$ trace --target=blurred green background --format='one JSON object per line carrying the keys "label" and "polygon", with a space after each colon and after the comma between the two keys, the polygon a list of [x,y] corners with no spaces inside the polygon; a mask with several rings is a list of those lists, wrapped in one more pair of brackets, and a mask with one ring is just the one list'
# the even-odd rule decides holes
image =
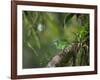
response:
{"label": "blurred green background", "polygon": [[[80,14],[68,13],[44,12],[25,11],[24,12],[23,10],[22,16],[23,14],[23,68],[33,68],[46,67],[49,61],[60,51],[64,49],[64,47],[66,47],[72,43],[76,43],[78,42],[82,43],[82,39],[83,41],[86,37],[86,43],[85,43],[89,48],[89,14]],[[89,65],[89,52],[86,53],[85,51],[82,47],[78,53],[76,61],[76,66],[87,65]],[[72,57],[70,52],[70,55],[66,55],[64,59],[59,66],[63,67],[64,66],[73,66],[71,65]],[[84,53],[88,54],[84,56],[83,52]]]}

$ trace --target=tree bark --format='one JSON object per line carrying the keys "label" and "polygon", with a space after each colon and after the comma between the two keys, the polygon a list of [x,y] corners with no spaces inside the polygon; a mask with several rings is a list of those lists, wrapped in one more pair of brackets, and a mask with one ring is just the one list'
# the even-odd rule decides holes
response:
{"label": "tree bark", "polygon": [[[70,52],[74,53],[75,56],[77,54],[75,53],[79,50],[80,46],[80,43],[72,43],[72,44],[67,47],[66,47],[60,52],[56,55],[48,62],[47,67],[56,67],[56,65],[60,63],[60,62],[63,58],[63,57],[69,53]],[[73,61],[74,66],[75,65],[75,61]]]}

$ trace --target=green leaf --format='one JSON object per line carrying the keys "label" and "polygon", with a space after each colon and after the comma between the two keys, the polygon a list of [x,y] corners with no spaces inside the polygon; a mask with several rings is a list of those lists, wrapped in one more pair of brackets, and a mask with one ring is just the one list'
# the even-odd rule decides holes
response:
{"label": "green leaf", "polygon": [[33,46],[28,42],[27,43],[28,47],[33,50],[35,55],[38,56],[37,51],[33,48],[35,47],[31,47]]}
{"label": "green leaf", "polygon": [[32,29],[32,33],[34,38],[35,38],[35,41],[39,49],[41,48],[39,47],[41,47],[39,38],[36,33],[34,29]]}

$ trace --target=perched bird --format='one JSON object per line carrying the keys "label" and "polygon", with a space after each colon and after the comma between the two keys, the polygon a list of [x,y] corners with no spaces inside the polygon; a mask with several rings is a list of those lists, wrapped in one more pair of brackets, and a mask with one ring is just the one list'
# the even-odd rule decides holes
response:
{"label": "perched bird", "polygon": [[66,39],[58,39],[60,40],[56,40],[54,41],[54,45],[55,45],[57,49],[62,49],[62,50],[67,46],[68,42]]}

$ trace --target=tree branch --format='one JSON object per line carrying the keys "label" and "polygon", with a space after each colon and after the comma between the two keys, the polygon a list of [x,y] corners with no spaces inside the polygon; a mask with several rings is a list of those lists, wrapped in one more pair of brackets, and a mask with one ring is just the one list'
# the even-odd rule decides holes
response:
{"label": "tree branch", "polygon": [[80,46],[80,43],[72,43],[72,44],[67,47],[66,47],[60,52],[56,55],[48,62],[47,67],[56,67],[56,65],[60,63],[60,62],[64,57],[66,55],[70,52],[74,52],[75,53],[79,50]]}

